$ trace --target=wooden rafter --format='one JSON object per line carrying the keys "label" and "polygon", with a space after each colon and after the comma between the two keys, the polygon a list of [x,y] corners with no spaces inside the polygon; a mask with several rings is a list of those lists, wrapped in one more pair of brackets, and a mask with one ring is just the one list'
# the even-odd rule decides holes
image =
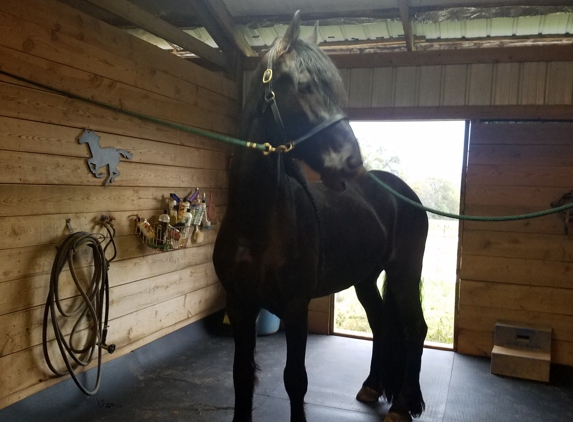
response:
{"label": "wooden rafter", "polygon": [[213,38],[217,37],[224,36],[228,42],[237,51],[243,56],[248,57],[253,57],[257,55],[253,50],[241,31],[238,28],[228,10],[222,0],[199,0],[194,3],[194,9],[206,28]]}
{"label": "wooden rafter", "polygon": [[415,51],[416,49],[414,41],[414,34],[410,17],[410,13],[409,9],[408,0],[397,0],[404,33],[405,37],[407,51]]}
{"label": "wooden rafter", "polygon": [[185,49],[220,67],[224,68],[227,64],[227,60],[223,53],[218,50],[213,48],[190,35],[146,11],[125,0],[86,0],[89,2],[107,11],[123,18],[131,22],[141,28],[153,34]]}

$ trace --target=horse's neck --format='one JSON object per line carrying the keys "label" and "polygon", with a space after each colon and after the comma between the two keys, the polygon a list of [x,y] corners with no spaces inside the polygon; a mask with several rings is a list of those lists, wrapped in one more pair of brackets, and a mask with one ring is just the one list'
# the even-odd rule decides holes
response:
{"label": "horse's neck", "polygon": [[241,151],[233,162],[233,167],[238,166],[231,171],[231,182],[229,188],[230,195],[243,202],[247,199],[254,200],[260,204],[273,202],[279,189],[283,189],[285,175],[279,173],[277,160],[278,156],[264,156],[254,151]]}
{"label": "horse's neck", "polygon": [[94,141],[96,142],[88,142],[88,147],[92,156],[94,156],[96,152],[100,150],[101,148],[99,145],[98,141]]}

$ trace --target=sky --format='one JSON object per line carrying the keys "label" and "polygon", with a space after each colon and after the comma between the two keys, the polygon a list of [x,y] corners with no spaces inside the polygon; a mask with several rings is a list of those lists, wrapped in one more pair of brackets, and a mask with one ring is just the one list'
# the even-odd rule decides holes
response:
{"label": "sky", "polygon": [[352,121],[351,126],[361,146],[367,143],[381,143],[389,154],[400,157],[400,165],[409,180],[416,180],[429,177],[438,177],[451,181],[455,186],[459,186],[461,175],[465,125],[465,121],[436,121],[364,122]]}

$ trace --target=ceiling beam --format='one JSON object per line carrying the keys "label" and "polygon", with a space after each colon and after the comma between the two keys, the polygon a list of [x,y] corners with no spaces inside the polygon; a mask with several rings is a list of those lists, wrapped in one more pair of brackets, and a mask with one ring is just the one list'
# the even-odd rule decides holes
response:
{"label": "ceiling beam", "polygon": [[224,54],[220,51],[211,47],[188,34],[146,11],[125,0],[85,0],[115,15],[123,18],[131,22],[135,25],[153,34],[185,49],[220,67],[226,68],[227,64],[227,60]]}
{"label": "ceiling beam", "polygon": [[573,49],[571,45],[547,45],[543,46],[490,48],[457,49],[445,50],[419,50],[413,53],[401,52],[391,52],[356,54],[334,54],[329,56],[339,69],[348,68],[368,68],[441,65],[466,64],[495,63],[542,62],[561,61],[573,61]]}
{"label": "ceiling beam", "polygon": [[415,51],[416,49],[414,41],[414,34],[412,26],[410,19],[410,13],[409,9],[408,0],[397,0],[403,29],[405,35],[406,47],[407,51]]}
{"label": "ceiling beam", "polygon": [[214,39],[217,35],[222,33],[235,50],[245,57],[253,57],[257,55],[253,50],[242,32],[238,28],[227,8],[225,4],[222,0],[199,0],[194,2],[194,9],[203,23],[207,30]]}
{"label": "ceiling beam", "polygon": [[[329,55],[338,69],[416,66],[492,63],[537,62],[566,61],[573,61],[573,47],[569,45],[544,45],[542,46],[526,46],[495,48],[486,48],[431,50],[419,50],[411,53],[403,52],[389,52],[354,54],[333,54]],[[260,58],[251,58],[244,61],[244,70],[254,70],[260,61]]]}

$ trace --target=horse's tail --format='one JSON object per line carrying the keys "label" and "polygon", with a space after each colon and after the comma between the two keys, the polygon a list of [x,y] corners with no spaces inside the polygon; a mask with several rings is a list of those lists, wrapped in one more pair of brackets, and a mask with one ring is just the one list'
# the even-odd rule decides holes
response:
{"label": "horse's tail", "polygon": [[125,150],[121,149],[116,149],[116,150],[119,154],[125,158],[130,159],[133,157],[133,154]]}

